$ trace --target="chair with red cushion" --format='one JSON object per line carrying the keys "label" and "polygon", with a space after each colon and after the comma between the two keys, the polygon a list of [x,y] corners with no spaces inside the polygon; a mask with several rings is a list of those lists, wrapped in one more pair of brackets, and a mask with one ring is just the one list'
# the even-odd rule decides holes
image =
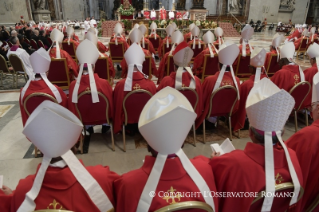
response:
{"label": "chair with red cushion", "polygon": [[[198,94],[196,90],[188,87],[183,87],[179,89],[178,89],[188,100],[192,106],[194,110],[195,111],[196,111],[197,103],[198,105],[199,98]],[[196,146],[196,136],[195,123],[194,121],[193,128],[193,137],[194,141],[193,145]]]}
{"label": "chair with red cushion", "polygon": [[14,45],[9,41],[8,40],[8,44],[10,48]]}
{"label": "chair with red cushion", "polygon": [[269,59],[269,64],[266,64],[267,75],[270,77],[274,75],[276,72],[280,70],[280,67],[277,60],[277,54],[272,54],[270,60]]}
{"label": "chair with red cushion", "polygon": [[14,82],[16,82],[16,86],[17,88],[18,78],[19,76],[23,76],[25,80],[26,83],[27,81],[27,72],[25,70],[24,65],[20,58],[16,55],[15,54],[11,54],[8,59],[13,69],[13,74]]}
{"label": "chair with red cushion", "polygon": [[[147,42],[143,43],[145,44],[145,48],[143,49],[148,50],[149,50],[149,43],[145,43]],[[142,41],[141,43],[141,47],[143,48]]]}
{"label": "chair with red cushion", "polygon": [[53,43],[50,37],[47,37],[48,43],[49,41],[50,46],[52,46],[52,42]]}
{"label": "chair with red cushion", "polygon": [[298,59],[298,57],[302,52],[303,54],[303,59],[305,59],[305,57],[308,45],[307,42],[310,42],[306,39],[308,38],[303,38],[299,47],[297,51],[295,52],[297,52],[296,56]]}
{"label": "chair with red cushion", "polygon": [[198,43],[196,40],[195,45],[195,49],[193,49],[193,43],[189,44],[189,46],[193,51],[194,53],[191,63],[193,63],[195,57],[202,52],[205,48],[205,44],[201,44],[201,48],[198,47]]}
{"label": "chair with red cushion", "polygon": [[115,44],[115,42],[110,42],[112,43],[109,43],[110,56],[112,60],[113,63],[119,63],[123,60],[124,56],[124,46],[122,42],[118,42],[118,45]]}
{"label": "chair with red cushion", "polygon": [[151,37],[148,38],[153,45],[154,48],[157,54],[158,50],[159,47],[160,43],[160,41],[158,37],[155,41],[155,38]]}
{"label": "chair with red cushion", "polygon": [[165,78],[165,76],[169,76],[171,73],[175,71],[175,67],[174,60],[172,55],[169,55],[168,57],[168,61],[165,69],[164,76]]}
{"label": "chair with red cushion", "polygon": [[206,77],[214,75],[215,73],[219,71],[219,64],[218,55],[216,54],[214,54],[214,57],[210,57],[210,54],[206,54],[205,56],[203,68],[202,73],[202,77],[201,81],[203,82]]}
{"label": "chair with red cushion", "polygon": [[[114,146],[113,127],[110,119],[108,118],[111,116],[110,111],[109,99],[103,94],[100,92],[98,92],[99,102],[93,103],[92,102],[91,90],[86,90],[78,95],[78,103],[75,103],[76,111],[77,109],[78,116],[84,125],[101,125],[107,123],[110,127],[112,146],[112,150],[114,151],[115,150]],[[81,148],[81,153],[83,153],[83,145]],[[86,130],[83,131],[86,133]]]}
{"label": "chair with red cushion", "polygon": [[46,49],[45,46],[41,40],[37,40],[39,41],[37,43],[40,48],[42,47],[42,48]]}
{"label": "chair with red cushion", "polygon": [[[284,183],[276,184],[275,187],[275,192],[276,196],[274,198],[273,203],[271,209],[271,211],[286,211],[290,208],[289,203],[290,205],[291,198],[288,194],[293,194],[294,189],[294,185],[290,182],[286,182]],[[257,196],[252,202],[250,207],[249,212],[261,211],[264,200],[264,195],[267,191],[260,191]],[[301,187],[300,186],[300,191],[298,199],[298,201],[302,198],[304,191],[305,190]]]}
{"label": "chair with red cushion", "polygon": [[[302,105],[305,99],[309,93],[311,88],[311,87],[310,83],[306,81],[302,81],[297,84],[289,91],[290,95],[294,98],[295,102],[295,105],[293,109],[294,113],[295,125],[295,132],[299,131],[298,130],[297,113],[297,112],[306,108],[302,108]],[[306,124],[308,127],[308,116],[307,109],[305,114],[306,120]]]}
{"label": "chair with red cushion", "polygon": [[30,41],[30,45],[31,45],[33,49],[37,50],[38,49],[38,45],[35,40],[31,39]]}
{"label": "chair with red cushion", "polygon": [[162,44],[162,48],[161,46],[162,50],[162,54],[164,56],[168,51],[169,53],[172,47],[172,43],[169,41],[169,45],[168,49],[167,46],[166,42]]}
{"label": "chair with red cushion", "polygon": [[9,62],[5,60],[5,59],[1,54],[0,57],[0,67],[1,83],[1,88],[3,85],[3,80],[4,76],[10,75],[8,76],[13,76],[12,79],[13,85],[12,83],[12,87],[13,89],[16,81],[16,87],[17,85],[17,81],[15,79],[15,72],[12,67],[8,67],[8,64]]}
{"label": "chair with red cushion", "polygon": [[101,78],[109,81],[110,85],[111,83],[111,79],[110,75],[109,70],[108,58],[104,57],[100,57],[102,58],[98,58],[97,62],[95,64],[95,70],[94,72]]}
{"label": "chair with red cushion", "polygon": [[71,41],[69,46],[68,42],[62,42],[62,49],[65,51],[76,61],[76,54],[75,47],[73,41],[72,43]]}
{"label": "chair with red cushion", "polygon": [[1,47],[4,47],[9,44],[7,42],[3,40],[2,43]]}
{"label": "chair with red cushion", "polygon": [[247,54],[246,57],[243,57],[241,53],[240,53],[238,57],[238,61],[236,69],[236,76],[241,79],[248,79],[251,75],[250,70],[249,72],[250,58],[250,54]]}
{"label": "chair with red cushion", "polygon": [[152,79],[152,58],[153,60],[152,56],[145,56],[145,62],[144,60],[143,65],[142,72],[149,77],[148,78],[148,79]]}
{"label": "chair with red cushion", "polygon": [[189,43],[187,42],[191,41],[191,37],[187,37],[186,39],[186,43]]}
{"label": "chair with red cushion", "polygon": [[24,38],[24,41],[28,44],[30,45],[30,40],[26,38]]}
{"label": "chair with red cushion", "polygon": [[[29,117],[32,112],[44,101],[48,100],[58,104],[57,100],[52,96],[46,93],[38,92],[34,93],[31,93],[33,94],[27,96],[24,101],[23,104],[24,110],[26,113],[28,117]],[[35,150],[35,156],[37,159],[38,154],[38,150],[36,146],[34,146]]]}
{"label": "chair with red cushion", "polygon": [[136,89],[126,94],[124,99],[123,102],[124,120],[125,120],[123,124],[123,146],[125,152],[126,150],[126,139],[125,126],[128,124],[138,123],[139,117],[141,112],[148,101],[153,95],[148,91],[143,89],[136,88]]}
{"label": "chair with red cushion", "polygon": [[[237,88],[233,86],[228,85],[219,88],[212,93],[210,97],[209,106],[209,110],[207,114],[205,114],[206,118],[207,119],[211,117],[228,116],[229,122],[230,141],[232,139],[231,118],[235,104],[236,104],[238,98],[237,93]],[[204,143],[206,142],[205,121],[204,119],[203,124],[203,131]],[[218,123],[218,118],[217,121]]]}
{"label": "chair with red cushion", "polygon": [[61,89],[65,90],[69,89],[70,82],[69,73],[69,69],[66,62],[66,59],[64,58],[59,59],[51,58],[51,62],[47,77],[51,83],[56,85],[60,87]]}

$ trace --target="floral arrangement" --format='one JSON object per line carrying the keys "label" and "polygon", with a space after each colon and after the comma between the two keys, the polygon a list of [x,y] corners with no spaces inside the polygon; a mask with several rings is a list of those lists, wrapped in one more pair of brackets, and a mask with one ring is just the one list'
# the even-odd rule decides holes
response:
{"label": "floral arrangement", "polygon": [[200,20],[196,20],[196,23],[195,21],[196,26],[201,26],[201,21]]}
{"label": "floral arrangement", "polygon": [[119,8],[119,13],[124,16],[128,16],[133,15],[133,14],[135,10],[131,4],[129,9],[125,9],[123,8],[123,4],[121,4]]}
{"label": "floral arrangement", "polygon": [[162,27],[163,28],[165,28],[167,24],[166,20],[162,20],[160,24]]}
{"label": "floral arrangement", "polygon": [[102,23],[106,20],[102,18],[99,22],[97,26],[98,32],[98,36],[102,36]]}
{"label": "floral arrangement", "polygon": [[206,21],[202,21],[201,23],[201,27],[204,29],[213,29],[217,27],[217,23],[215,22]]}

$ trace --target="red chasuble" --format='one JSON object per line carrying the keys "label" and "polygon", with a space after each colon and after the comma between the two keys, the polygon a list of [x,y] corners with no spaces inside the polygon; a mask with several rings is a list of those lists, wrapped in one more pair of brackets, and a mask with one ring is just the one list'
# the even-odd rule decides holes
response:
{"label": "red chasuble", "polygon": [[[45,209],[53,209],[55,205],[57,209],[61,209],[82,212],[99,212],[99,209],[94,204],[84,189],[74,176],[69,167],[62,168],[54,167],[48,167],[38,196],[35,200],[36,210]],[[109,170],[109,167],[104,167],[100,165],[92,166],[86,167],[87,170],[98,183],[106,194],[115,208],[115,201],[113,195],[113,181],[119,178],[119,175]],[[20,180],[18,185],[14,193],[13,198],[11,211],[14,212],[18,209],[24,200],[26,193],[30,191],[36,176],[36,174],[27,176],[25,179]],[[37,171],[37,173],[40,166],[39,164]]]}
{"label": "red chasuble", "polygon": [[161,84],[160,83],[163,78],[165,74],[166,75],[165,71],[168,63],[168,57],[170,53],[171,52],[167,52],[161,60],[159,65],[158,72],[158,79],[157,84]]}
{"label": "red chasuble", "polygon": [[[319,157],[318,153],[319,149],[319,137],[318,133],[319,127],[319,120],[317,120],[312,123],[312,125],[304,128],[296,133],[292,136],[286,141],[286,145],[290,148],[296,151],[297,158],[298,158],[303,175],[304,187],[304,195],[300,201],[296,204],[301,205],[302,211],[306,210],[311,204],[319,193],[319,183],[318,179],[319,173]],[[313,211],[319,211],[319,206]]]}
{"label": "red chasuble", "polygon": [[[109,102],[109,117],[112,121],[113,115],[113,100],[112,95],[113,93],[112,88],[107,80],[99,78],[98,74],[94,74],[95,84],[96,82],[97,91],[100,92],[105,95]],[[78,113],[75,106],[75,103],[72,102],[72,98],[73,92],[76,82],[77,81],[72,81],[69,88],[68,109],[72,112],[78,117]],[[90,83],[89,76],[88,74],[86,75],[82,75],[80,84],[78,92],[78,95],[83,92],[90,88]],[[90,114],[80,114],[82,115],[82,119],[85,119],[90,120]],[[94,124],[94,120],[92,120],[92,124]],[[103,97],[99,97],[99,99],[101,98]],[[90,110],[89,108],[86,110]],[[93,110],[90,111],[93,112]],[[86,123],[89,124],[91,123]]]}
{"label": "red chasuble", "polygon": [[[79,76],[78,75],[78,71],[79,67],[71,56],[65,51],[61,49],[60,48],[60,52],[61,58],[65,58],[70,72],[71,72],[70,75],[73,75],[71,74],[72,72],[75,77]],[[51,49],[49,53],[51,58],[56,58],[56,47],[55,47],[51,48]],[[70,80],[74,78],[72,77],[70,77]]]}
{"label": "red chasuble", "polygon": [[[236,150],[218,157],[214,157],[209,163],[211,166],[215,177],[216,187],[219,192],[259,192],[265,190],[265,151],[264,146],[248,142],[244,150]],[[275,175],[274,177],[277,184],[288,182],[292,182],[283,148],[278,143],[274,147]],[[220,212],[239,211],[249,211],[250,206],[255,196],[250,197],[223,197],[219,199],[219,204]],[[302,174],[295,151],[288,148],[290,156],[300,182],[301,186],[303,186],[303,181]],[[283,212],[281,211],[276,211],[274,207],[272,211]],[[300,211],[299,209],[294,211]]]}
{"label": "red chasuble", "polygon": [[275,73],[271,78],[272,82],[277,85],[280,89],[285,89],[288,93],[292,87],[293,89],[293,86],[300,82],[300,77],[299,66],[297,65],[286,65],[282,67],[282,69]]}
{"label": "red chasuble", "polygon": [[[240,86],[240,98],[238,110],[232,117],[233,129],[232,127],[233,131],[236,131],[243,128],[245,123],[246,115],[246,101],[250,91],[254,85],[254,83],[255,75],[251,75],[249,79],[243,82]],[[267,77],[267,75],[263,74],[261,74],[261,79],[265,77]]]}
{"label": "red chasuble", "polygon": [[[196,129],[200,126],[205,119],[209,110],[209,105],[210,97],[213,92],[214,87],[220,73],[220,71],[218,71],[215,75],[207,77],[204,81],[202,85],[203,97],[203,110],[204,110],[200,117],[199,116],[196,120]],[[226,71],[223,77],[220,87],[228,85],[234,86],[235,88],[235,84],[232,77],[231,72],[227,71]],[[234,107],[233,112],[237,111],[238,105],[239,105],[239,101],[238,100]],[[237,85],[240,86],[240,83],[239,78],[236,77]],[[240,92],[240,88],[239,86],[239,91],[237,92]]]}
{"label": "red chasuble", "polygon": [[[53,93],[47,85],[43,79],[36,81],[31,81],[28,88],[25,93],[23,99],[23,103],[21,103],[21,96],[19,98],[20,109],[23,125],[24,126],[28,118],[28,116],[24,109],[24,105],[23,104],[27,97],[32,94],[35,93],[43,93],[48,94],[55,98],[54,94]],[[63,101],[59,104],[67,108],[68,100],[66,95],[61,88],[55,85],[54,86],[56,87],[60,94],[62,100]],[[23,88],[21,88],[20,92],[20,96],[21,94],[21,92]]]}
{"label": "red chasuble", "polygon": [[[128,68],[125,58],[121,61],[122,72],[121,76],[122,78],[126,78],[127,74]],[[151,59],[152,63],[151,65],[152,67],[152,75],[158,76],[158,74],[154,58]],[[142,48],[143,52],[144,52],[145,56],[151,56],[152,58],[152,55],[149,50],[146,50]]]}
{"label": "red chasuble", "polygon": [[[104,53],[101,53],[102,55],[108,59],[109,70],[110,76],[110,77],[114,78],[115,76],[115,71],[113,63],[111,58]],[[98,57],[101,58],[101,55]]]}
{"label": "red chasuble", "polygon": [[[126,51],[129,47],[129,46],[125,39],[121,37],[117,37],[117,41],[120,42],[122,42],[124,47],[124,51]],[[115,38],[112,38],[110,42],[115,43]]]}
{"label": "red chasuble", "polygon": [[[199,190],[194,182],[187,173],[183,167],[178,157],[166,159],[166,161],[155,192],[156,196],[154,197],[150,206],[149,211],[154,211],[158,209],[169,205],[174,202],[197,201],[205,202],[204,197],[197,195],[189,195],[185,192],[192,192],[197,194]],[[156,158],[151,156],[146,156],[144,163],[140,169],[134,170],[122,175],[119,179],[114,182],[115,192],[117,203],[117,211],[134,212],[136,211],[140,197],[155,162]],[[190,160],[206,182],[211,191],[216,191],[213,172],[207,162],[199,158]],[[176,196],[172,198],[165,197],[164,192],[182,192],[180,197]],[[214,198],[215,209],[218,211],[218,201]],[[191,211],[199,211],[197,210],[188,210]]]}
{"label": "red chasuble", "polygon": [[11,207],[11,203],[13,195],[14,194],[9,195],[5,195],[3,191],[0,188],[0,211],[3,212],[10,212]]}
{"label": "red chasuble", "polygon": [[276,50],[272,49],[272,51],[266,53],[266,57],[264,65],[267,70],[267,68],[268,67],[271,57],[272,54],[277,54]]}
{"label": "red chasuble", "polygon": [[[70,43],[73,43],[75,48],[75,52],[79,44],[79,42],[74,40],[74,39],[71,38],[70,41]],[[62,41],[67,42],[68,42],[68,38],[67,38]]]}
{"label": "red chasuble", "polygon": [[101,53],[104,53],[108,51],[108,49],[102,42],[98,41],[97,43],[98,49]]}
{"label": "red chasuble", "polygon": [[[198,75],[197,71],[202,72],[202,70],[204,63],[205,56],[206,54],[210,54],[209,48],[208,47],[205,49],[199,54],[194,58],[193,68],[193,72],[197,74],[195,75]],[[213,46],[212,49],[213,54],[216,54],[216,52]],[[199,69],[201,70],[196,70]]]}
{"label": "red chasuble", "polygon": [[[145,44],[148,43],[149,47],[150,54],[151,53],[155,55],[156,53],[152,43],[151,43],[149,39],[145,38],[144,39]],[[141,40],[141,44],[142,46],[142,42]]]}
{"label": "red chasuble", "polygon": [[[251,54],[249,45],[247,43],[246,45],[246,56],[249,54]],[[234,68],[236,64],[237,66],[238,60],[238,58],[240,57],[237,57],[233,64],[233,66]],[[242,44],[239,45],[239,50],[240,50],[239,54],[242,54]],[[252,46],[252,51],[254,49]]]}
{"label": "red chasuble", "polygon": [[[157,34],[156,34],[156,41],[159,39],[159,45],[162,41],[161,37]],[[147,38],[149,39],[150,38],[155,38],[154,36],[155,36],[154,34],[152,34],[146,37]]]}
{"label": "red chasuble", "polygon": [[[114,105],[114,116],[113,123],[114,133],[118,133],[122,128],[123,123],[125,120],[123,106],[123,101],[125,97],[129,92],[124,90],[125,80],[127,79],[123,79],[116,83],[116,85],[114,91],[113,99]],[[153,81],[146,79],[145,78],[143,74],[139,72],[133,72],[132,90],[139,89],[143,89],[148,91],[154,95],[156,92],[156,87]],[[128,120],[128,124],[129,123],[133,122],[129,119]]]}
{"label": "red chasuble", "polygon": [[[298,50],[300,46],[303,39],[303,37],[302,37],[298,38],[298,39],[294,41],[295,49],[296,50]],[[309,41],[308,40],[308,42],[309,42]]]}
{"label": "red chasuble", "polygon": [[[313,85],[313,78],[316,73],[318,73],[317,65],[316,63],[312,65],[313,66],[309,68],[305,70],[304,69],[305,80],[309,82],[311,86]],[[302,108],[303,108],[307,107],[311,105],[312,95],[312,88],[311,89],[308,95],[304,101],[303,104]]]}
{"label": "red chasuble", "polygon": [[301,36],[301,31],[300,33],[298,29],[295,29],[295,30],[291,35],[287,37],[288,41],[291,39],[297,37],[295,38],[300,38]]}
{"label": "red chasuble", "polygon": [[[203,107],[202,90],[201,86],[201,82],[199,78],[195,76],[196,87],[195,89],[198,94],[198,101],[196,109],[197,117],[197,118],[201,115]],[[176,72],[172,72],[169,76],[164,77],[163,79],[157,88],[157,92],[164,88],[168,86],[174,88],[175,88]],[[184,72],[182,76],[182,86],[185,87],[189,87],[192,78],[188,72]]]}
{"label": "red chasuble", "polygon": [[167,16],[166,10],[164,9],[160,9],[160,19],[162,20],[166,20]]}
{"label": "red chasuble", "polygon": [[161,41],[159,45],[158,52],[159,57],[162,58],[163,56],[163,50],[162,52],[163,48],[163,45],[166,45],[167,44],[167,40],[168,38],[168,42],[171,43],[171,37],[166,37],[162,40]]}
{"label": "red chasuble", "polygon": [[191,37],[192,33],[191,32],[187,32],[189,33],[184,34],[184,41],[187,42],[189,41],[187,39]]}

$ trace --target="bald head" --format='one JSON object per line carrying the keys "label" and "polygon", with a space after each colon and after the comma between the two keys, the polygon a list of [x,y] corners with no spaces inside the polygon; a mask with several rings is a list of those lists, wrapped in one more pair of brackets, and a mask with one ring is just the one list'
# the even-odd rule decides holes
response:
{"label": "bald head", "polygon": [[39,30],[34,30],[34,34],[37,36],[39,36]]}

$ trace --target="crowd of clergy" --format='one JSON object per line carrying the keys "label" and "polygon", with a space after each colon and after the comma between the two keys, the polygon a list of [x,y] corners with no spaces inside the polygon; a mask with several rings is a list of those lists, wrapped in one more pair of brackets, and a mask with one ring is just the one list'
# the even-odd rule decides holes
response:
{"label": "crowd of clergy", "polygon": [[[317,60],[319,60],[319,45],[313,41],[316,37],[315,30],[299,26],[285,39],[284,35],[275,34],[268,54],[265,49],[251,46],[249,42],[253,34],[253,28],[247,24],[243,29],[239,46],[229,41],[223,39],[223,29],[217,27],[213,33],[209,31],[199,38],[200,30],[195,24],[189,25],[190,32],[183,35],[173,23],[166,27],[167,36],[163,40],[156,33],[156,24],[152,22],[150,36],[144,36],[147,29],[144,25],[135,25],[129,34],[130,46],[122,33],[122,24],[116,24],[111,42],[122,43],[125,49],[124,59],[121,63],[123,79],[119,80],[113,89],[111,83],[94,73],[96,60],[101,57],[108,58],[110,74],[113,78],[115,74],[114,66],[110,57],[100,50],[95,28],[87,29],[83,42],[78,40],[72,27],[66,27],[67,37],[59,29],[53,28],[49,35],[52,42],[48,49],[40,48],[29,55],[23,48],[19,48],[19,39],[12,35],[9,40],[12,44],[6,55],[15,54],[22,60],[29,79],[21,91],[19,100],[23,125],[23,134],[43,153],[43,159],[35,174],[20,180],[14,192],[5,185],[0,192],[0,212],[13,211],[26,212],[44,209],[55,209],[75,211],[155,211],[166,206],[173,207],[183,202],[190,203],[185,207],[192,211],[200,211],[200,208],[207,207],[212,211],[306,211],[318,200],[319,190],[319,160],[318,156],[319,142],[318,130],[319,126],[319,78]],[[120,134],[124,120],[123,100],[128,93],[140,89],[146,90],[153,95],[145,105],[139,117],[138,130],[147,142],[150,155],[146,155],[142,167],[121,175],[112,171],[106,166],[99,165],[86,167],[75,155],[72,151],[84,129],[93,134],[91,125],[83,126],[76,107],[79,95],[85,91],[90,91],[90,111],[94,111],[94,103],[102,102],[102,93],[109,102],[108,115],[114,126],[108,129]],[[233,86],[237,92],[237,99],[232,116],[232,130],[236,131],[244,128],[245,122],[249,121],[249,135],[252,142],[248,142],[244,150],[236,150],[222,155],[218,152],[213,152],[210,158],[200,155],[190,160],[183,151],[183,144],[194,122],[196,129],[200,128],[208,114],[212,93],[224,86]],[[283,141],[284,128],[296,102],[289,92],[297,83],[305,81],[311,83],[311,92],[305,98],[303,108],[309,109],[313,123],[294,134],[287,141]],[[66,58],[72,81],[70,85],[68,95],[59,87],[51,83],[47,77],[52,58]],[[141,70],[146,57],[156,54],[149,38],[160,39],[160,46],[172,44],[171,50],[164,54],[158,48],[158,55],[161,60],[158,70],[153,57],[151,64],[153,74],[158,78],[157,85]],[[303,37],[308,39],[309,47],[306,53],[310,58],[311,67],[303,71],[294,60],[295,51]],[[37,92],[46,93],[55,98],[56,102],[44,101],[29,115],[24,110],[24,101],[32,94]],[[250,57],[250,78],[242,82],[235,75],[233,67],[237,62],[239,55]],[[203,82],[196,76],[200,76],[206,54],[210,57],[218,57],[219,69],[214,75],[206,77]],[[193,89],[197,92],[199,100],[195,111],[188,100],[179,90],[185,87]],[[269,79],[265,67],[273,54],[277,54],[280,69]],[[78,63],[66,52],[60,48],[64,39],[75,44]],[[275,197],[278,185],[292,183],[291,196],[286,198]],[[173,57],[175,71],[166,76],[164,72],[167,65],[169,56]],[[240,194],[247,192],[257,193],[263,191],[270,193],[254,203],[256,196]],[[196,45],[205,47],[203,51],[194,58],[193,57]],[[109,124],[104,123],[101,132],[107,132]],[[180,195],[187,192],[201,193],[199,195]],[[146,42],[150,44],[149,51],[143,48]],[[314,211],[319,211],[318,202],[314,207]],[[161,191],[173,194],[161,196]],[[235,196],[227,195],[235,191]],[[193,66],[189,65],[193,58]]]}

